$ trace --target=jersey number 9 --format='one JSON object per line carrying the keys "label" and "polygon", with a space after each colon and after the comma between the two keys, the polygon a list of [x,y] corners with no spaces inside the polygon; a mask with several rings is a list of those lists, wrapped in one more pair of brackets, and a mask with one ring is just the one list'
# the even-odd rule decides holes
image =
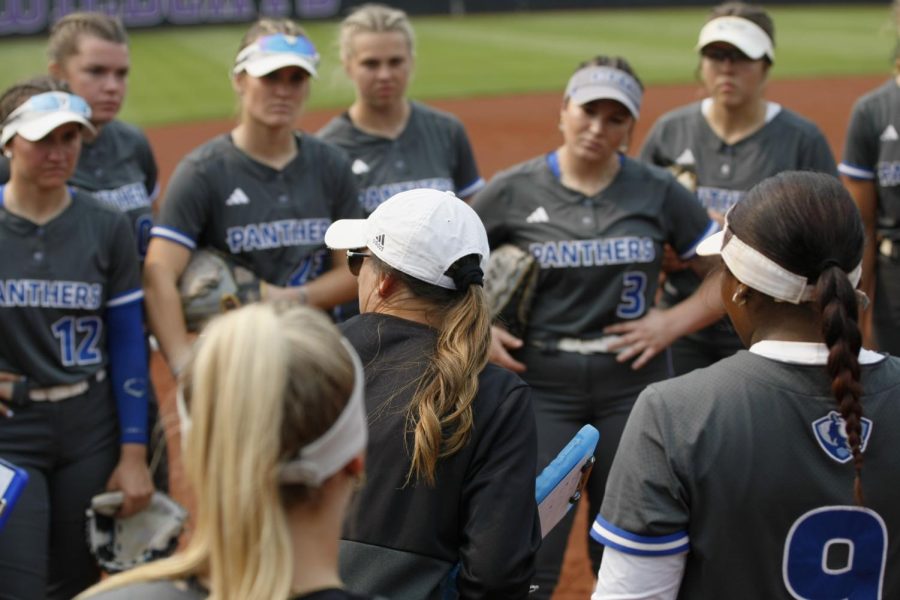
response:
{"label": "jersey number 9", "polygon": [[788,590],[794,598],[825,600],[877,600],[881,598],[887,547],[887,531],[883,519],[875,512],[869,509],[851,506],[829,506],[811,510],[795,521],[785,541],[783,561],[783,577]]}

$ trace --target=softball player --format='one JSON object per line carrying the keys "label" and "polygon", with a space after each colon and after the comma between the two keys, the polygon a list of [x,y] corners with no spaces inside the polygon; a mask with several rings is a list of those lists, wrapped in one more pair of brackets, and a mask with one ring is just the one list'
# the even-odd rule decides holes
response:
{"label": "softball player", "polygon": [[134,240],[126,216],[66,184],[75,169],[83,130],[93,131],[89,104],[47,77],[12,87],[0,99],[1,144],[10,164],[10,181],[0,192],[0,326],[0,456],[28,470],[30,481],[0,536],[0,598],[71,598],[100,576],[85,542],[84,514],[92,496],[107,489],[125,491],[124,517],[147,504],[154,489],[146,465],[146,426],[147,362],[143,338],[140,278]]}
{"label": "softball player", "polygon": [[[592,511],[599,509],[607,474],[624,424],[637,395],[647,384],[670,376],[665,355],[657,355],[683,328],[713,321],[722,313],[709,312],[714,303],[697,296],[665,313],[652,309],[662,258],[662,243],[669,242],[684,260],[691,261],[697,244],[717,227],[693,195],[661,169],[627,158],[619,151],[631,133],[639,114],[643,87],[625,60],[620,58],[599,57],[581,66],[569,81],[559,119],[564,141],[561,148],[500,173],[476,197],[473,205],[484,222],[492,246],[511,242],[534,255],[541,268],[524,342],[495,327],[495,338],[515,351],[510,355],[494,357],[503,364],[519,370],[533,389],[538,428],[538,465],[543,468],[586,422],[601,431],[594,470],[588,485]],[[538,556],[537,597],[550,598],[558,576],[572,520],[571,515],[544,539]],[[602,548],[593,546],[592,561],[598,566]]]}
{"label": "softball player", "polygon": [[253,25],[245,36],[233,70],[233,84],[242,102],[238,127],[196,149],[179,164],[170,183],[158,224],[153,227],[144,271],[150,324],[172,369],[177,371],[187,358],[189,345],[176,284],[196,247],[211,247],[238,258],[265,281],[264,296],[269,299],[290,298],[328,309],[355,296],[355,283],[342,257],[334,261],[323,243],[324,233],[333,220],[361,215],[350,165],[342,152],[315,138],[294,132],[294,122],[309,93],[309,78],[316,75],[319,54],[301,29],[291,21],[264,19]]}
{"label": "softball player", "polygon": [[703,244],[699,251],[720,252],[725,265],[720,294],[739,337],[750,349],[684,376],[649,386],[638,399],[622,439],[592,536],[606,546],[594,599],[619,598],[747,598],[900,598],[900,489],[896,484],[900,471],[895,432],[900,425],[900,406],[895,395],[900,383],[900,360],[860,348],[855,287],[860,277],[864,232],[857,208],[838,180],[826,174],[789,172],[762,182],[728,213],[726,230]]}
{"label": "softball player", "polygon": [[465,129],[457,118],[408,99],[406,93],[414,62],[414,36],[411,24],[403,11],[376,4],[367,4],[357,8],[342,22],[340,30],[340,51],[344,69],[356,87],[356,99],[348,111],[329,122],[317,135],[345,150],[353,160],[352,168],[360,187],[360,202],[368,214],[382,202],[400,191],[418,188],[432,188],[452,192],[465,200],[484,186],[484,180],[480,177]]}
{"label": "softball player", "polygon": [[[130,66],[127,34],[119,21],[100,13],[75,12],[65,16],[53,25],[48,44],[49,70],[52,77],[66,82],[74,93],[86,99],[92,110],[92,123],[97,132],[94,138],[85,141],[70,184],[87,191],[103,202],[126,213],[131,220],[140,258],[145,255],[152,223],[152,204],[158,192],[157,165],[146,137],[139,129],[116,119],[125,97]],[[0,182],[9,179],[9,161],[0,157]]]}
{"label": "softball player", "polygon": [[[739,2],[728,2],[713,9],[707,22],[700,32],[697,48],[700,52],[700,75],[709,97],[666,114],[654,124],[640,153],[642,159],[657,165],[683,170],[690,174],[699,199],[717,220],[755,184],[765,178],[785,170],[815,170],[837,175],[835,161],[823,135],[813,123],[763,97],[767,78],[774,59],[774,24],[764,9]],[[675,342],[672,349],[675,372],[681,374],[712,363],[737,351],[741,346],[730,324],[722,320],[712,326]],[[689,296],[700,285],[697,276],[683,265],[674,264],[670,269],[663,291],[664,304],[670,306]]]}
{"label": "softball player", "polygon": [[344,514],[363,473],[367,431],[361,362],[327,317],[317,310],[295,306],[283,309],[268,303],[259,303],[224,314],[209,325],[189,368],[178,401],[186,447],[185,464],[195,492],[198,510],[190,540],[183,552],[106,579],[81,597],[101,600],[200,600],[213,597],[223,600],[270,599],[310,600],[374,600],[343,590],[338,573],[338,541]]}
{"label": "softball player", "polygon": [[[900,132],[900,75],[896,75],[891,80],[858,100],[853,109],[846,140],[843,159],[838,168],[847,187],[861,211],[866,232],[866,244],[863,263],[862,288],[875,303],[862,316],[863,339],[873,346],[896,355],[900,355]],[[895,62],[895,70],[900,74],[900,55]]]}

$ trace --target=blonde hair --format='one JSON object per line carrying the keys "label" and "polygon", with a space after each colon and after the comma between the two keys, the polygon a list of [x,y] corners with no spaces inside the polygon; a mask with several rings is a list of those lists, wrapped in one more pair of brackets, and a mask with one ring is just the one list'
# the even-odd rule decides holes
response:
{"label": "blonde hair", "polygon": [[50,61],[62,65],[69,58],[78,53],[78,44],[81,38],[85,36],[93,37],[109,42],[128,45],[128,37],[124,27],[119,19],[102,13],[94,12],[75,12],[67,15],[55,23],[50,31],[47,53]]}
{"label": "blonde hair", "polygon": [[[399,278],[416,297],[428,301],[432,307],[432,313],[441,317],[436,346],[427,367],[415,383],[415,391],[407,409],[407,424],[414,441],[407,484],[415,477],[430,486],[435,486],[435,473],[438,461],[459,452],[469,441],[474,422],[472,404],[478,392],[478,377],[487,364],[489,355],[491,318],[483,288],[479,285],[468,285],[465,290],[451,290],[426,283],[394,269],[373,256],[372,260],[375,268]],[[455,262],[447,272],[450,277],[464,269],[479,266],[480,258],[476,255],[467,255]]]}
{"label": "blonde hair", "polygon": [[339,37],[340,58],[345,63],[352,55],[352,38],[359,33],[375,33],[398,32],[405,36],[410,54],[414,55],[415,38],[413,29],[407,15],[404,11],[379,4],[371,3],[362,5],[355,9],[341,22]]}
{"label": "blonde hair", "polygon": [[279,466],[297,455],[302,447],[321,436],[337,420],[353,388],[353,365],[334,325],[320,312],[303,306],[283,309],[267,304],[253,304],[218,317],[207,328],[182,383],[193,421],[185,450],[185,467],[197,499],[196,523],[188,547],[174,556],[113,577],[90,589],[84,596],[130,583],[201,576],[210,580],[210,598],[225,600],[255,598],[288,598],[293,574],[293,558],[286,508],[300,502],[315,502],[316,490],[300,485],[279,484]]}

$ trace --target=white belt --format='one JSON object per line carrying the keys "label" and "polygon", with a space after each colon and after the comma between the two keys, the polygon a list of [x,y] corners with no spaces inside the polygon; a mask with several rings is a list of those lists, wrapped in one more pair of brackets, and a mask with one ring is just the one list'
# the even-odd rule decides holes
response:
{"label": "white belt", "polygon": [[91,378],[97,382],[102,382],[106,377],[105,369],[102,369],[87,379],[70,384],[65,384],[43,388],[30,389],[28,392],[29,399],[36,402],[57,402],[83,394],[89,389]]}
{"label": "white belt", "polygon": [[568,338],[560,338],[557,342],[557,348],[562,351],[584,354],[615,353],[621,352],[623,349],[610,350],[609,345],[622,339],[620,335],[608,335],[592,339]]}

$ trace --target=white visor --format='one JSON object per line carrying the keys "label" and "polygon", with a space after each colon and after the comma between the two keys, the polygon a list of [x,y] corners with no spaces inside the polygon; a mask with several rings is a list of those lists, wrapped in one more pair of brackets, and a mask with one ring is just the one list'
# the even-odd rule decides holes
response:
{"label": "white visor", "polygon": [[756,60],[766,57],[774,63],[774,49],[772,41],[768,34],[758,25],[750,20],[734,16],[724,16],[709,21],[701,30],[696,48],[698,52],[711,43],[720,42],[731,44],[752,60]]}
{"label": "white visor", "polygon": [[[815,296],[815,284],[808,284],[807,278],[787,270],[741,240],[731,230],[731,235],[724,247],[725,231],[729,231],[726,217],[725,229],[706,238],[697,248],[696,254],[705,256],[720,255],[730,271],[740,282],[777,300],[796,304],[813,300]],[[846,275],[855,289],[858,284],[861,276],[861,263]]]}
{"label": "white visor", "polygon": [[368,438],[366,409],[364,398],[365,381],[363,368],[357,353],[346,339],[341,339],[342,343],[353,361],[354,381],[352,393],[340,416],[322,436],[301,448],[298,457],[284,464],[281,468],[279,479],[282,483],[301,484],[318,487],[365,450]]}
{"label": "white visor", "polygon": [[34,95],[13,111],[5,121],[0,136],[0,147],[4,146],[16,135],[33,142],[41,140],[58,127],[67,123],[78,123],[93,134],[96,130],[90,121],[91,110],[84,98],[68,93],[56,91]]}
{"label": "white visor", "polygon": [[262,77],[272,72],[282,68],[293,66],[303,69],[313,77],[317,77],[317,68],[320,57],[311,41],[305,37],[280,34],[275,34],[260,38],[242,50],[236,58],[233,74],[237,74],[244,71],[254,77]]}

